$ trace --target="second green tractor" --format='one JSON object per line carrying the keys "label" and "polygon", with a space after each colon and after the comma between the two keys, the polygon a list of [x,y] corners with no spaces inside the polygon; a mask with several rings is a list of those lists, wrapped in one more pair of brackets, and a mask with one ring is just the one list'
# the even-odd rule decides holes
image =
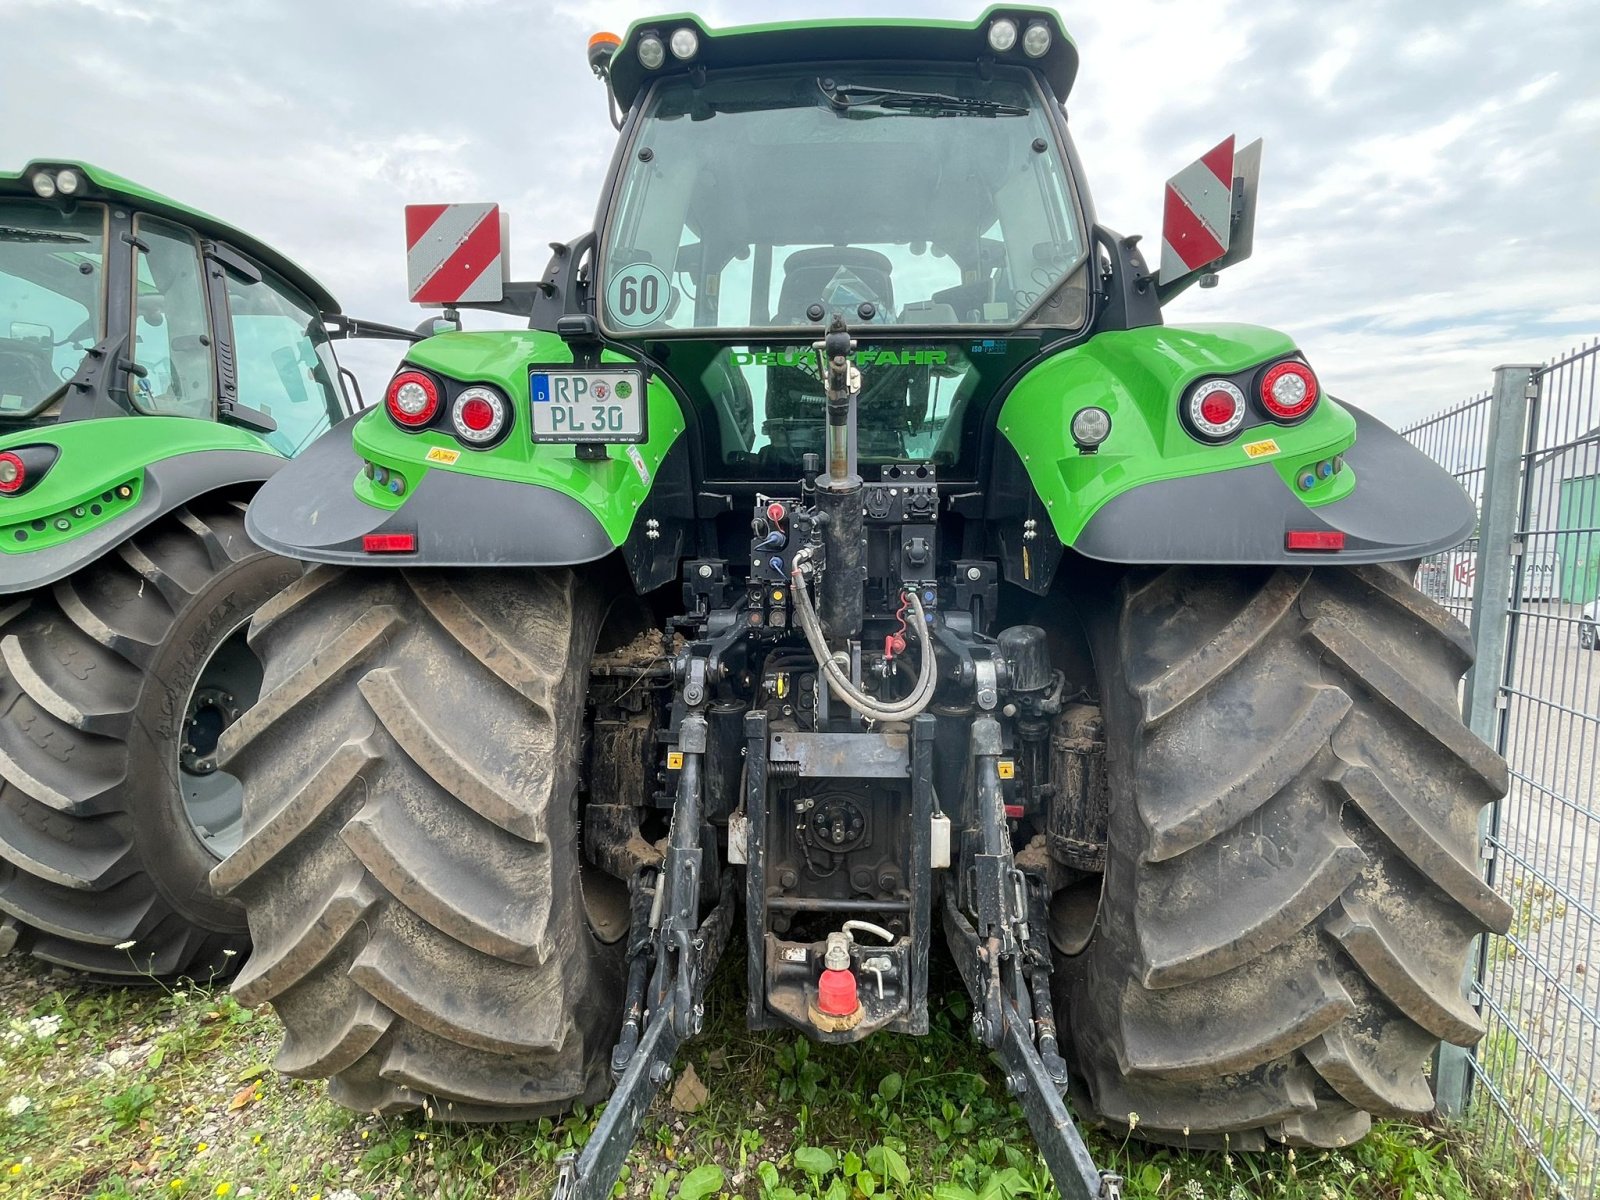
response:
{"label": "second green tractor", "polygon": [[82,161],[38,161],[0,179],[0,947],[103,977],[136,980],[231,975],[249,946],[243,908],[212,891],[207,874],[240,841],[241,787],[216,761],[217,738],[254,700],[263,675],[244,633],[258,607],[300,576],[303,564],[261,549],[245,535],[245,506],[265,479],[352,409],[323,323],[339,306],[320,284],[282,255],[241,230]]}

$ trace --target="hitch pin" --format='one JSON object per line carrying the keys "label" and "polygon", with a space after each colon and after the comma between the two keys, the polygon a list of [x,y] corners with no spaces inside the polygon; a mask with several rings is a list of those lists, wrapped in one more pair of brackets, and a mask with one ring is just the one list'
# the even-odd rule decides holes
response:
{"label": "hitch pin", "polygon": [[862,964],[862,969],[874,974],[876,978],[877,997],[881,1002],[884,998],[883,973],[891,967],[890,961],[886,957],[876,956],[866,959]]}
{"label": "hitch pin", "polygon": [[658,871],[655,875],[652,893],[652,902],[649,920],[649,927],[652,931],[659,930],[664,905],[666,888],[662,884],[662,873]]}

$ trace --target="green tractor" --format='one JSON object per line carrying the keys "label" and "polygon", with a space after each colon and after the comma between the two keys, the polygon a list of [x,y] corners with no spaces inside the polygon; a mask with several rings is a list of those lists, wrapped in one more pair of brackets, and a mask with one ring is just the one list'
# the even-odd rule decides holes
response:
{"label": "green tractor", "polygon": [[248,943],[243,909],[211,892],[207,875],[241,837],[240,788],[215,762],[217,736],[255,699],[262,671],[243,634],[257,607],[301,575],[302,564],[255,547],[245,534],[244,506],[263,481],[351,409],[323,320],[351,328],[326,290],[296,265],[249,235],[127,180],[81,162],[41,161],[0,178],[0,915],[0,947],[108,977],[209,977],[232,971]]}
{"label": "green tractor", "polygon": [[[1225,143],[1171,181],[1162,270],[1096,220],[1064,115],[1078,54],[1053,12],[1006,4],[972,23],[833,21],[712,30],[690,15],[647,20],[590,48],[621,132],[593,232],[558,246],[543,277],[472,303],[526,318],[526,331],[448,333],[411,346],[380,408],[326,434],[257,493],[246,526],[263,547],[319,565],[258,612],[249,639],[265,670],[261,703],[223,734],[222,762],[245,786],[245,840],[212,879],[246,906],[255,948],[235,987],[245,1003],[274,1002],[287,1034],[277,1064],[360,1111],[502,1121],[611,1099],[582,1156],[563,1164],[559,1195],[607,1197],[646,1109],[703,1021],[706,982],[736,925],[743,925],[749,1025],[837,1043],[929,1029],[929,947],[940,930],[973,1000],[972,1034],[997,1057],[1065,1197],[1112,1195],[1063,1105],[1143,1138],[1189,1146],[1343,1145],[1363,1136],[1372,1116],[1431,1110],[1427,1065],[1440,1040],[1470,1045],[1483,1029],[1461,986],[1468,945],[1509,916],[1475,870],[1478,811],[1506,788],[1506,766],[1459,721],[1455,688],[1470,658],[1466,631],[1411,586],[1408,564],[1469,534],[1474,507],[1449,476],[1366,412],[1328,397],[1293,339],[1265,328],[1165,325],[1162,302],[1249,251],[1257,156]],[[479,237],[462,221],[431,255],[430,264]],[[453,275],[464,288],[491,250],[481,245]]]}

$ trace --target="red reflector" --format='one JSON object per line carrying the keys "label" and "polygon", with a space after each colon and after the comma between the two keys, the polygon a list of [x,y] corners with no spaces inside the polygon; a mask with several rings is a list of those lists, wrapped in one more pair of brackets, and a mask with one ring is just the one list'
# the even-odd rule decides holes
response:
{"label": "red reflector", "polygon": [[1021,819],[1024,814],[1024,809],[1022,805],[1009,805],[1003,805],[1005,817],[1012,820]]}
{"label": "red reflector", "polygon": [[365,534],[362,539],[363,551],[370,553],[379,553],[414,552],[416,548],[416,535],[412,533]]}
{"label": "red reflector", "polygon": [[1323,531],[1289,531],[1286,535],[1286,549],[1290,551],[1342,551],[1345,547],[1346,534],[1341,531],[1325,530]]}

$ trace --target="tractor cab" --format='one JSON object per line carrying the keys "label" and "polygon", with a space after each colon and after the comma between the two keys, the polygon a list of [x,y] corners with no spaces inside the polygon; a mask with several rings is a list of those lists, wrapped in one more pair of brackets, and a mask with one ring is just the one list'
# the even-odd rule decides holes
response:
{"label": "tractor cab", "polygon": [[[858,452],[864,465],[917,460],[972,477],[983,409],[1006,377],[1045,346],[1082,334],[1090,311],[1086,199],[1076,177],[1062,117],[1046,77],[1020,64],[985,62],[970,52],[963,62],[853,62],[846,59],[770,67],[731,65],[651,74],[632,107],[596,248],[598,324],[609,339],[670,347],[674,372],[703,414],[700,435],[708,476],[726,480],[794,478],[806,452],[821,452],[824,394],[814,342],[827,317],[841,313],[856,334],[855,362],[862,374]],[[686,27],[673,33],[680,48],[689,40],[713,57],[716,40]],[[617,56],[649,54],[650,34],[634,34]]]}

